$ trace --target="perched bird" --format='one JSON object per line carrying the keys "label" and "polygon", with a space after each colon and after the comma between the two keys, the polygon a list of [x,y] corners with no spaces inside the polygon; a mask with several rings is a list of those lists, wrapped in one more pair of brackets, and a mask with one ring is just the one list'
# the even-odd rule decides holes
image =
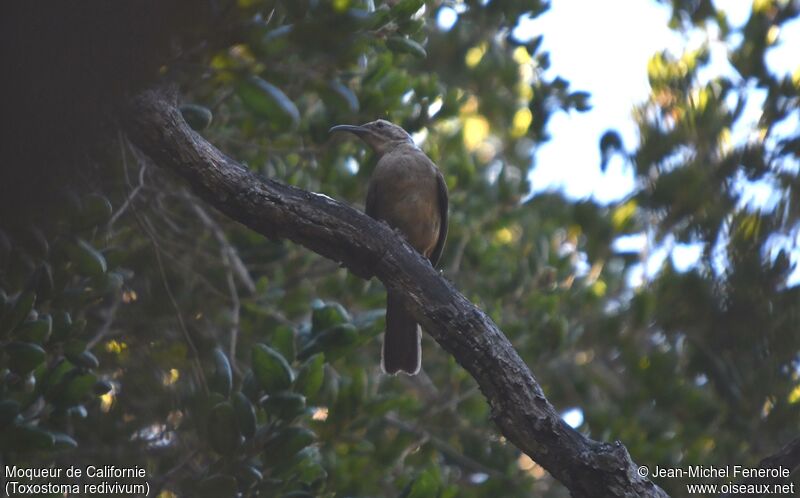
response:
{"label": "perched bird", "polygon": [[[390,122],[380,119],[360,126],[340,125],[331,128],[329,132],[342,131],[353,133],[371,147],[378,157],[378,161],[369,183],[366,201],[366,214],[378,220],[382,220],[402,233],[411,245],[435,266],[441,257],[448,230],[448,192],[444,178],[436,166],[414,143],[410,135],[402,128]],[[418,373],[421,362],[420,327],[405,308],[399,295],[388,291],[386,311],[386,326],[382,356],[382,369],[389,374],[403,372],[410,375]]]}

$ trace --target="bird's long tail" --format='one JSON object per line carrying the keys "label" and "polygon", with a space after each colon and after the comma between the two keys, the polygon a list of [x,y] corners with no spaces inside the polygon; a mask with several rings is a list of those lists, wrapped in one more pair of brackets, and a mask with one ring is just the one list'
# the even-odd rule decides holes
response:
{"label": "bird's long tail", "polygon": [[414,375],[418,373],[421,363],[421,333],[418,325],[412,316],[406,311],[400,298],[396,294],[388,293],[387,297],[386,318],[386,330],[383,343],[382,368],[388,374],[395,374],[399,372],[403,372],[409,375]]}

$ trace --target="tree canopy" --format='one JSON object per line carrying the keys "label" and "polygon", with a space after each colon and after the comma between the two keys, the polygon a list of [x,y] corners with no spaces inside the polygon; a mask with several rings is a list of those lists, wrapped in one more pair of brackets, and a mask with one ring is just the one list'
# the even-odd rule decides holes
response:
{"label": "tree canopy", "polygon": [[[113,480],[149,484],[149,496],[396,496],[400,497],[609,496],[608,490],[581,491],[568,481],[583,470],[556,459],[537,463],[496,425],[497,408],[480,380],[480,363],[463,366],[425,334],[422,374],[415,377],[382,375],[378,364],[386,293],[380,282],[349,270],[357,265],[332,247],[309,230],[291,237],[270,230],[285,219],[257,222],[234,205],[260,202],[236,190],[218,198],[165,163],[199,164],[209,143],[221,151],[218,165],[247,168],[246,175],[296,187],[312,210],[327,197],[361,208],[375,156],[360,144],[328,136],[331,125],[387,118],[408,130],[445,175],[450,193],[450,232],[440,268],[445,279],[495,323],[534,374],[547,401],[561,413],[581,412],[578,431],[592,440],[623,444],[636,464],[669,468],[697,465],[759,465],[763,458],[792,470],[800,464],[800,290],[789,282],[797,262],[800,137],[800,74],[773,74],[764,61],[781,28],[800,14],[797,1],[757,0],[745,25],[732,27],[711,2],[671,1],[673,29],[684,32],[714,29],[727,44],[735,75],[706,75],[708,44],[654,54],[647,68],[652,95],[633,110],[640,143],[625,145],[613,129],[596,139],[604,157],[621,156],[636,177],[636,191],[609,205],[531,191],[527,177],[539,146],[550,139],[548,119],[559,112],[591,112],[591,94],[545,72],[558,53],[541,51],[542,37],[518,40],[512,32],[522,16],[541,16],[548,4],[529,0],[448,1],[414,0],[203,1],[123,2],[116,11],[98,0],[78,9],[7,6],[1,29],[15,71],[7,115],[16,126],[3,133],[0,238],[0,451],[4,467],[143,467],[147,477]],[[703,248],[697,265],[679,271],[669,257],[652,277],[635,283],[629,275],[647,259],[646,251],[624,252],[615,241],[643,233],[653,247],[692,242]],[[137,97],[154,86],[181,105],[172,122],[145,130],[159,146],[147,150]],[[763,96],[761,120],[743,140],[731,138],[755,92]],[[764,207],[744,202],[747,188],[757,181],[768,186],[775,201]],[[654,478],[655,483],[673,496],[686,495],[686,479]],[[447,30],[435,22],[441,9],[453,9],[458,18]],[[104,479],[85,477],[49,482],[92,484]],[[178,135],[183,118],[200,135]],[[40,39],[25,45],[36,27],[45,28]],[[183,136],[194,148],[169,147]]]}

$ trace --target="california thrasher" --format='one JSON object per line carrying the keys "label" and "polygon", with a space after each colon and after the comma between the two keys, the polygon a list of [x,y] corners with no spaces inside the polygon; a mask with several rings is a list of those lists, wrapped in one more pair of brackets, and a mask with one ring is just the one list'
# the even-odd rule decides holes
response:
{"label": "california thrasher", "polygon": [[[436,166],[414,143],[410,135],[402,128],[390,122],[380,119],[360,126],[340,125],[331,128],[329,132],[344,131],[353,133],[371,147],[378,157],[378,162],[370,180],[366,201],[366,214],[378,220],[382,220],[401,232],[413,247],[428,259],[434,267],[439,261],[446,239],[448,227],[448,192],[444,178]],[[418,324],[407,311],[400,296],[392,292],[387,292],[386,329],[383,345],[382,368],[388,375],[403,371],[411,376],[419,372],[421,361],[420,330]]]}

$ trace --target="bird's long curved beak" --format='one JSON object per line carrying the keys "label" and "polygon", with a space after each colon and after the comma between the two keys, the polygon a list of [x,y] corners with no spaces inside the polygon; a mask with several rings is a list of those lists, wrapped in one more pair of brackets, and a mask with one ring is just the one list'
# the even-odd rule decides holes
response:
{"label": "bird's long curved beak", "polygon": [[340,131],[353,133],[357,135],[362,135],[367,133],[367,129],[361,126],[349,125],[337,125],[329,128],[329,133],[338,132]]}

